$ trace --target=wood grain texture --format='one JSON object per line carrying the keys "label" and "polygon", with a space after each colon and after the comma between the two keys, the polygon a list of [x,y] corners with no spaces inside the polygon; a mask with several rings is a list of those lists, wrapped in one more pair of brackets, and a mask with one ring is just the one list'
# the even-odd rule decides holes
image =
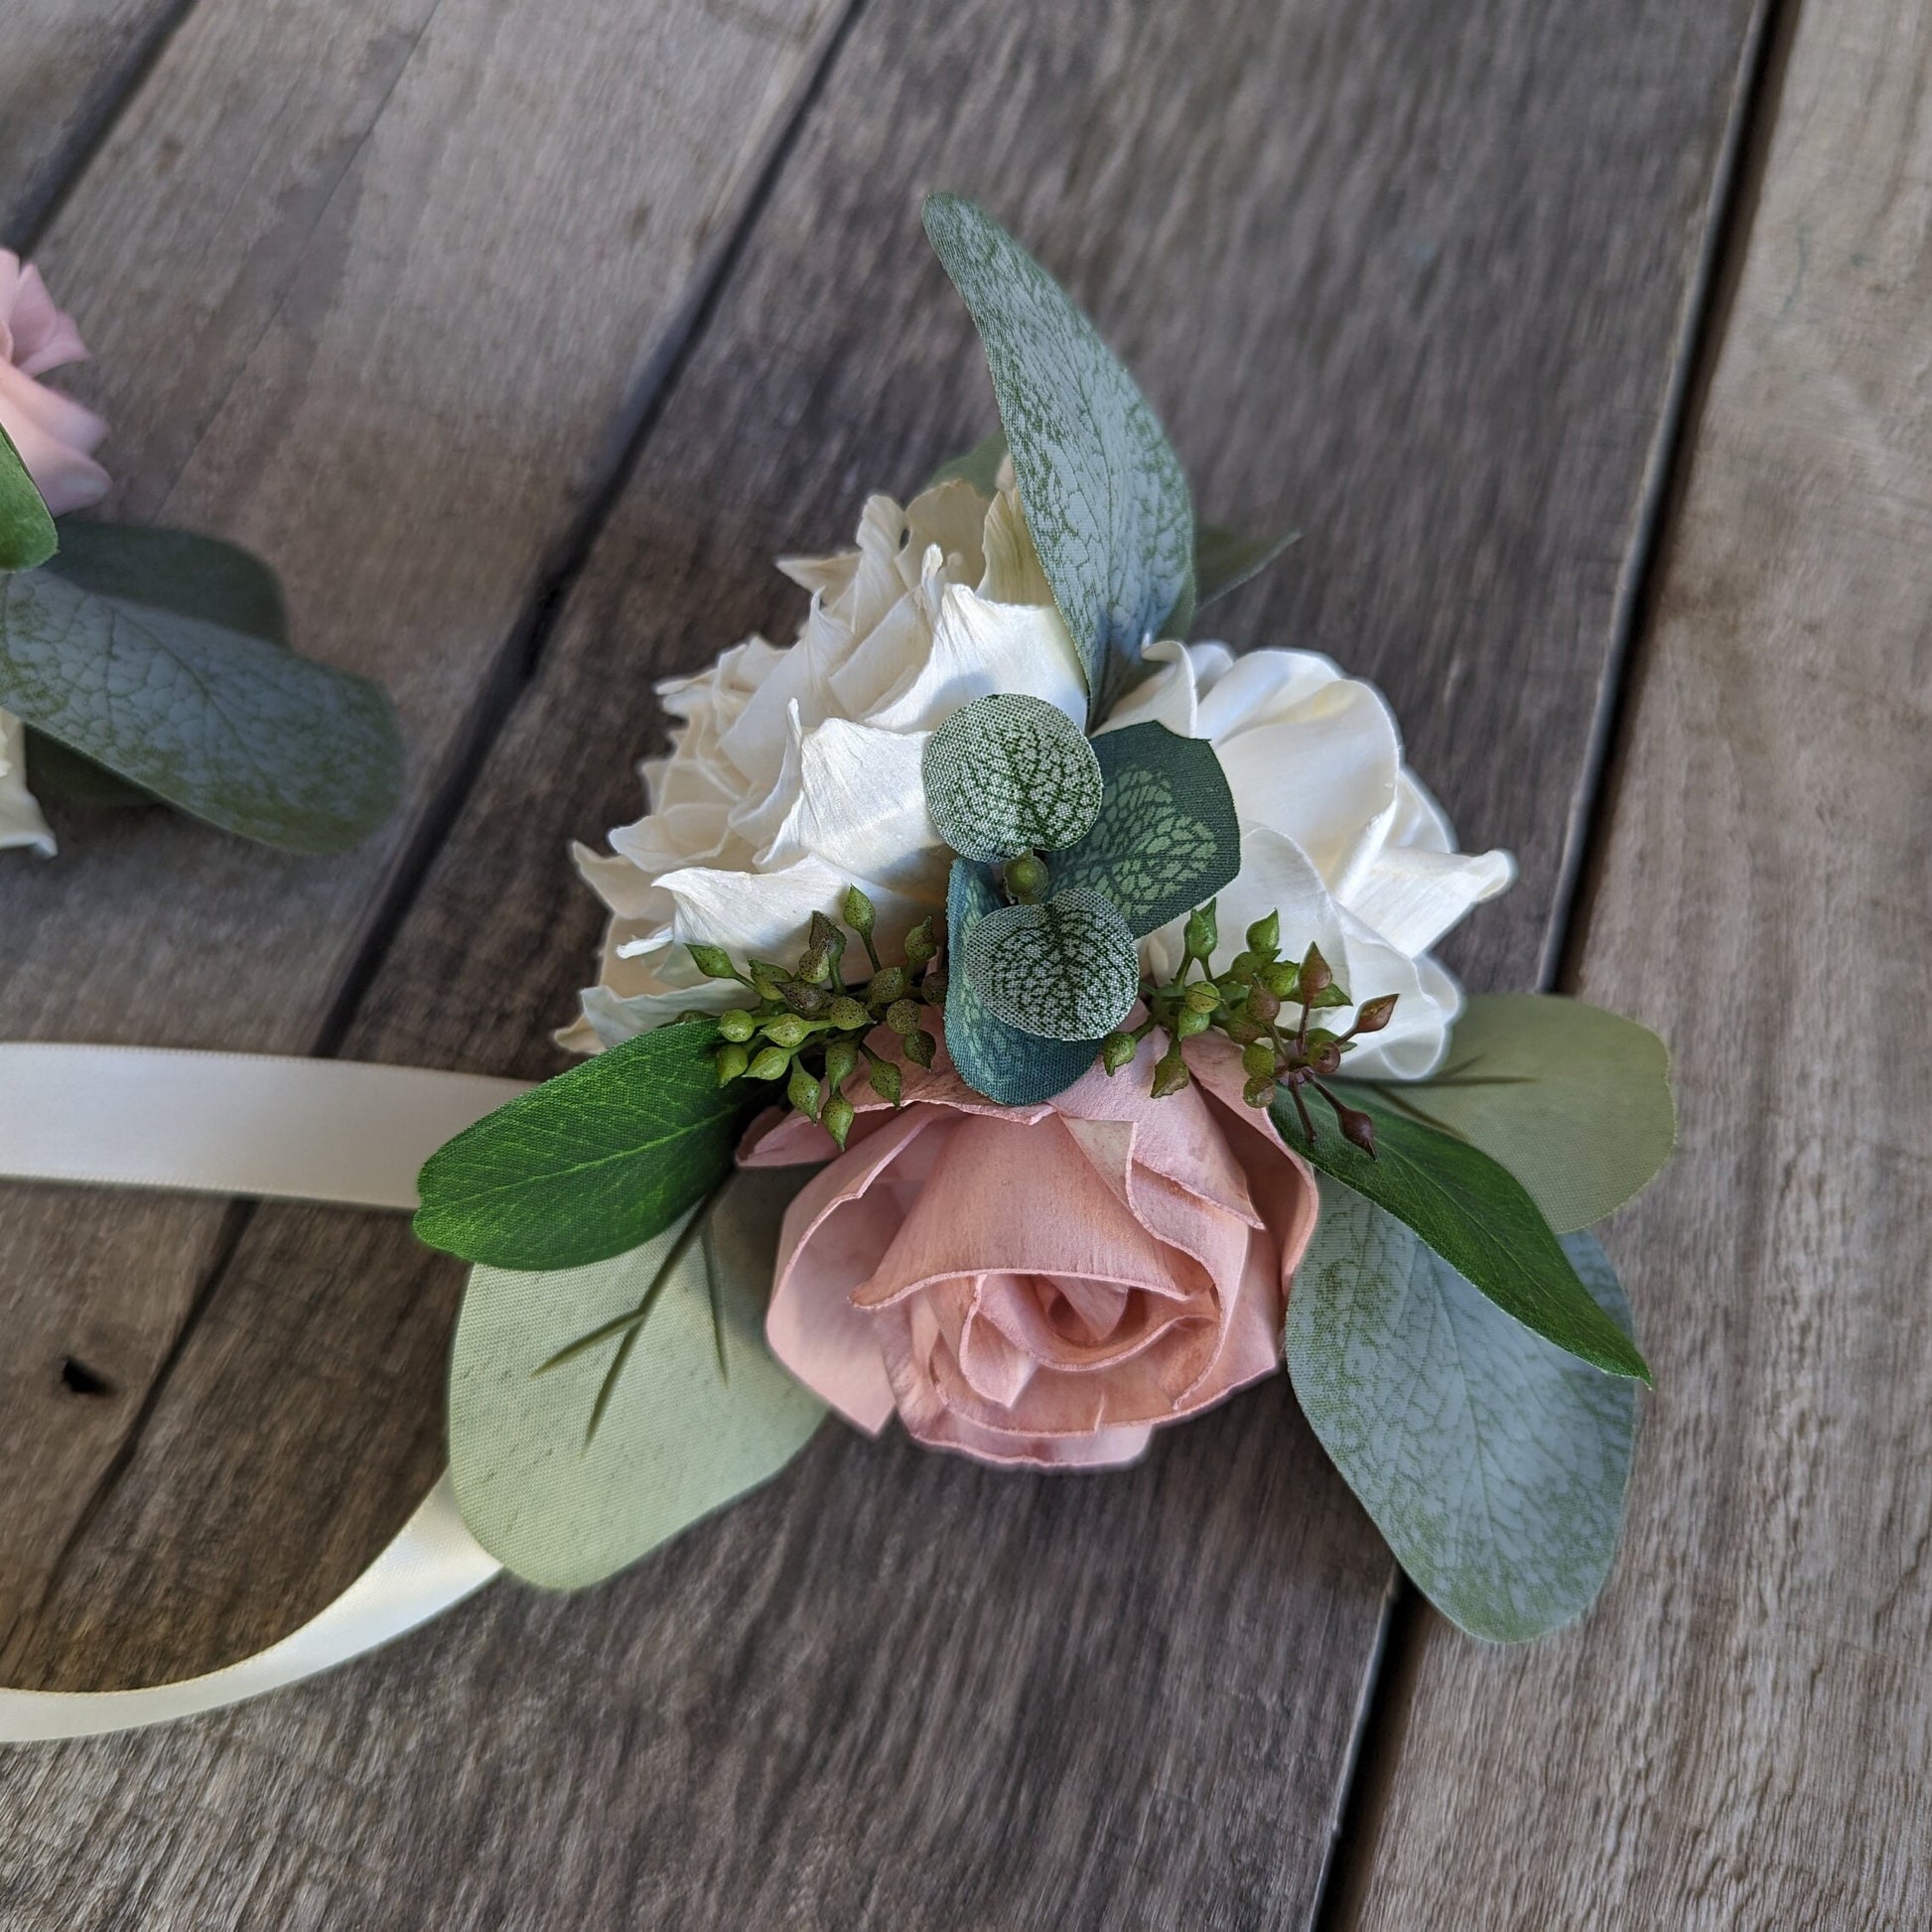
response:
{"label": "wood grain texture", "polygon": [[1606,1596],[1583,1628],[1525,1654],[1475,1650],[1429,1619],[1409,1670],[1348,1925],[1384,1932],[1450,1922],[1519,1928],[1740,1927],[1869,1932],[1932,1923],[1932,1039],[1923,997],[1932,924],[1932,401],[1924,383],[1932,21],[1905,0],[1849,0],[1800,11],[1766,171],[1641,660],[1578,991],[1655,1025],[1677,1052],[1683,1147],[1664,1180],[1612,1230],[1657,1385],[1641,1430],[1624,1551]]}
{"label": "wood grain texture", "polygon": [[195,0],[9,0],[0,13],[0,246],[25,248],[168,33],[186,14]]}
{"label": "wood grain texture", "polygon": [[[89,818],[53,812],[64,850],[51,866],[7,854],[0,920],[0,1033],[306,1051],[316,1046],[422,820],[454,773],[561,542],[608,463],[642,369],[680,327],[842,9],[834,0],[785,0],[772,11],[590,0],[533,8],[482,0],[208,0],[182,29],[40,252],[53,288],[78,318],[98,358],[74,382],[116,427],[104,454],[119,483],[108,511],[216,531],[257,547],[283,572],[300,648],[387,683],[409,732],[409,800],[396,825],[343,861],[292,861],[163,813]],[[236,1222],[221,1204],[124,1198],[94,1203],[79,1226],[71,1196],[15,1188],[0,1194],[0,1466],[34,1466],[37,1481],[0,1522],[0,1654],[142,1417],[144,1400]],[[72,1358],[109,1389],[78,1400],[62,1377]]]}
{"label": "wood grain texture", "polygon": [[[347,1052],[541,1074],[600,923],[562,849],[636,811],[627,765],[661,731],[647,682],[799,612],[765,560],[847,537],[867,487],[907,483],[988,427],[991,406],[968,325],[917,235],[917,192],[944,184],[981,197],[1032,241],[1098,317],[1164,410],[1207,513],[1310,530],[1300,557],[1224,609],[1223,629],[1245,640],[1319,644],[1386,683],[1470,839],[1522,849],[1527,885],[1474,927],[1463,960],[1491,982],[1531,976],[1545,937],[1565,808],[1579,781],[1748,8],[1633,4],[1580,46],[1573,10],[1515,2],[1465,10],[1342,5],[928,9],[870,0],[510,727],[347,1035]],[[503,1587],[383,1659],[278,1702],[159,1736],[40,1751],[0,1766],[0,1795],[19,1818],[13,1895],[83,1924],[299,1923],[1062,1926],[1305,1924],[1315,1895],[1391,1567],[1276,1383],[1161,1443],[1142,1469],[1101,1479],[1017,1477],[828,1430],[776,1484],[622,1579],[566,1602]],[[388,1221],[276,1208],[251,1217],[130,1451],[16,1647],[23,1681],[105,1684],[204,1666],[267,1641],[341,1587],[399,1521],[436,1464],[441,1374],[457,1281]]]}

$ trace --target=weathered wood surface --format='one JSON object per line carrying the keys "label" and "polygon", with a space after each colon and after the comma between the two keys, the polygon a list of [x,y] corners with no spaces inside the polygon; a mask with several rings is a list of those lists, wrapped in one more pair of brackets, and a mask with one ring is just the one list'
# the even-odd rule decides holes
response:
{"label": "weathered wood surface", "polygon": [[[788,0],[771,15],[603,0],[533,8],[478,0],[207,0],[182,29],[39,251],[55,291],[78,316],[98,358],[75,381],[112,422],[113,512],[219,531],[256,546],[282,570],[303,649],[383,679],[396,694],[410,739],[409,800],[398,824],[346,860],[283,860],[161,813],[93,820],[54,812],[64,851],[56,864],[9,864],[0,894],[0,1034],[307,1051],[321,1040],[389,892],[411,880],[411,841],[469,756],[469,739],[650,360],[674,335],[842,10],[824,0]],[[0,1467],[35,1471],[0,1519],[0,1667],[9,1660],[62,1552],[142,1424],[145,1402],[236,1222],[222,1204],[125,1197],[91,1202],[84,1226],[56,1190],[0,1191]],[[74,1357],[112,1392],[77,1397],[62,1377]]]}
{"label": "weathered wood surface", "polygon": [[[345,1034],[349,1053],[540,1074],[599,923],[561,849],[635,811],[627,764],[661,729],[646,684],[797,610],[765,560],[847,535],[866,487],[909,481],[991,419],[968,327],[916,233],[917,191],[944,184],[979,195],[1026,233],[1096,313],[1165,410],[1207,511],[1307,529],[1302,555],[1227,610],[1235,636],[1321,645],[1387,685],[1471,842],[1516,845],[1527,877],[1462,950],[1473,978],[1522,983],[1546,943],[1567,812],[1578,798],[1750,9],[1636,0],[1580,36],[1574,10],[1516,0],[1471,10],[1327,5],[931,10],[869,0],[511,724]],[[621,1581],[566,1601],[501,1587],[385,1657],[261,1706],[152,1736],[24,1752],[0,1764],[0,1800],[16,1827],[0,1902],[77,1924],[1305,1924],[1315,1896],[1391,1574],[1386,1556],[1275,1385],[1174,1436],[1128,1476],[1020,1478],[827,1432],[777,1483]],[[376,1219],[273,1208],[242,1227],[116,1470],[15,1634],[16,1681],[102,1685],[200,1668],[257,1646],[338,1589],[393,1528],[433,1470],[454,1275]]]}
{"label": "weathered wood surface", "polygon": [[35,236],[60,191],[72,177],[142,70],[195,0],[7,0],[0,12],[0,246],[26,247]]}
{"label": "weathered wood surface", "polygon": [[1432,1618],[1405,1672],[1343,1924],[1386,1932],[1451,1922],[1515,1928],[1812,1928],[1863,1932],[1932,1924],[1932,1038],[1924,1010],[1932,936],[1932,400],[1924,386],[1932,21],[1910,0],[1848,0],[1801,9],[1758,203],[1639,669],[1577,990],[1657,1026],[1678,1052],[1684,1144],[1665,1179],[1613,1232],[1658,1387],[1645,1409],[1624,1550],[1606,1597],[1581,1630],[1524,1654],[1459,1644]]}

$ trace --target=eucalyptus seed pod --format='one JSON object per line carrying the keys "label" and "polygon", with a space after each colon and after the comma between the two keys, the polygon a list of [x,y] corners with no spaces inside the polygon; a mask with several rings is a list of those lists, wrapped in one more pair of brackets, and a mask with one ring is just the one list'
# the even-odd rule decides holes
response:
{"label": "eucalyptus seed pod", "polygon": [[870,938],[875,926],[875,908],[870,898],[856,885],[848,888],[843,900],[842,913],[846,925],[859,935],[862,941]]}
{"label": "eucalyptus seed pod", "polygon": [[1332,982],[1333,974],[1316,944],[1311,943],[1301,967],[1299,991],[1302,997],[1311,1001],[1322,993]]}
{"label": "eucalyptus seed pod", "polygon": [[1188,986],[1183,997],[1186,1008],[1198,1014],[1211,1015],[1223,1004],[1219,988],[1211,982],[1196,982]]}
{"label": "eucalyptus seed pod", "polygon": [[1184,1003],[1174,1018],[1172,1029],[1178,1039],[1191,1038],[1207,1031],[1211,1023],[1209,1015]]}
{"label": "eucalyptus seed pod", "polygon": [[862,1003],[848,995],[841,995],[832,1000],[825,1017],[833,1027],[843,1032],[853,1032],[871,1028],[873,1017]]}
{"label": "eucalyptus seed pod", "polygon": [[1218,943],[1217,902],[1211,900],[1189,912],[1183,930],[1183,944],[1185,952],[1189,957],[1205,962],[1211,957]]}
{"label": "eucalyptus seed pod", "polygon": [[726,1040],[742,1042],[750,1039],[757,1029],[757,1018],[749,1011],[742,1009],[730,1009],[718,1018],[719,1035]]}
{"label": "eucalyptus seed pod", "polygon": [[878,1060],[870,1066],[869,1083],[875,1092],[895,1107],[900,1105],[901,1089],[901,1075],[898,1067],[890,1061]]}
{"label": "eucalyptus seed pod", "polygon": [[813,951],[822,953],[835,965],[841,958],[847,946],[847,936],[842,928],[822,912],[815,911],[812,915],[808,935],[808,945]]}
{"label": "eucalyptus seed pod", "polygon": [[831,967],[830,956],[823,948],[809,947],[799,955],[796,970],[796,978],[807,985],[821,985],[829,979]]}
{"label": "eucalyptus seed pod", "polygon": [[907,975],[901,966],[891,966],[874,975],[867,989],[867,1002],[874,1006],[886,1006],[904,997],[907,990]]}
{"label": "eucalyptus seed pod", "polygon": [[905,1036],[903,1040],[903,1049],[907,1058],[924,1069],[932,1067],[938,1042],[932,1035],[920,1029]]}
{"label": "eucalyptus seed pod", "polygon": [[938,947],[932,915],[928,915],[906,935],[903,950],[907,964],[915,967],[924,964],[936,955]]}
{"label": "eucalyptus seed pod", "polygon": [[718,1085],[722,1087],[745,1073],[750,1063],[750,1055],[745,1045],[734,1041],[728,1041],[718,1048],[715,1055]]}
{"label": "eucalyptus seed pod", "polygon": [[1276,962],[1265,969],[1258,977],[1278,999],[1285,1002],[1298,996],[1300,982],[1300,968],[1294,962]]}
{"label": "eucalyptus seed pod", "polygon": [[1268,984],[1265,977],[1258,977],[1249,992],[1245,1007],[1246,1015],[1264,1026],[1275,1021],[1281,1010],[1281,999]]}
{"label": "eucalyptus seed pod", "polygon": [[1190,1077],[1179,1046],[1176,1042],[1169,1048],[1156,1063],[1152,1091],[1154,1097],[1167,1097],[1188,1086]]}
{"label": "eucalyptus seed pod", "polygon": [[1271,1100],[1277,1083],[1272,1074],[1264,1076],[1257,1075],[1249,1078],[1244,1084],[1243,1097],[1246,1104],[1259,1108],[1267,1106]]}
{"label": "eucalyptus seed pod", "polygon": [[1275,1057],[1272,1048],[1267,1043],[1257,1042],[1248,1046],[1241,1057],[1244,1070],[1252,1079],[1267,1076],[1272,1085],[1275,1069]]}
{"label": "eucalyptus seed pod", "polygon": [[687,947],[695,964],[709,979],[736,980],[740,976],[725,948],[713,944],[695,943]]}
{"label": "eucalyptus seed pod", "polygon": [[798,1062],[793,1062],[787,1086],[787,1097],[796,1110],[814,1120],[819,1119],[821,1098],[819,1082]]}
{"label": "eucalyptus seed pod", "polygon": [[1049,870],[1036,854],[1029,851],[1009,860],[1004,867],[1004,881],[1007,892],[1017,901],[1023,903],[1037,902],[1045,894],[1050,882]]}
{"label": "eucalyptus seed pod", "polygon": [[822,1018],[828,1013],[834,997],[826,987],[797,979],[786,979],[780,986],[780,996],[783,1002],[794,1013],[808,1019]]}
{"label": "eucalyptus seed pod", "polygon": [[772,1043],[789,1051],[801,1046],[809,1035],[811,1030],[797,1014],[787,1013],[771,1018],[763,1023],[761,1031]]}
{"label": "eucalyptus seed pod", "polygon": [[1377,1155],[1373,1118],[1364,1112],[1341,1105],[1334,1105],[1339,1130],[1347,1141],[1372,1158]]}
{"label": "eucalyptus seed pod", "polygon": [[1264,1029],[1254,1022],[1239,1017],[1227,1022],[1223,1029],[1228,1037],[1237,1043],[1245,1046],[1262,1039],[1264,1035]]}
{"label": "eucalyptus seed pod", "polygon": [[1313,1056],[1311,1063],[1317,1073],[1325,1077],[1331,1077],[1340,1071],[1342,1059],[1339,1043],[1326,1043],[1319,1047]]}
{"label": "eucalyptus seed pod", "polygon": [[842,1152],[845,1148],[849,1132],[855,1118],[855,1110],[851,1102],[842,1094],[835,1092],[825,1104],[821,1117],[821,1122]]}
{"label": "eucalyptus seed pod", "polygon": [[1249,926],[1246,936],[1247,946],[1253,952],[1271,961],[1279,950],[1280,936],[1280,919],[1278,911],[1272,911]]}
{"label": "eucalyptus seed pod", "polygon": [[929,969],[922,978],[919,990],[920,996],[927,1004],[936,1008],[943,1008],[946,1000],[948,981],[945,972],[935,969]]}
{"label": "eucalyptus seed pod", "polygon": [[892,1002],[885,1015],[886,1024],[898,1035],[907,1036],[919,1031],[921,1024],[921,1010],[918,1002],[910,998],[901,998]]}
{"label": "eucalyptus seed pod", "polygon": [[1101,1043],[1099,1060],[1110,1077],[1132,1062],[1138,1050],[1138,1042],[1131,1033],[1117,1031],[1108,1035]]}
{"label": "eucalyptus seed pod", "polygon": [[859,1047],[851,1039],[833,1039],[827,1046],[825,1054],[825,1073],[828,1086],[834,1093],[840,1090],[855,1068],[860,1058]]}
{"label": "eucalyptus seed pod", "polygon": [[1358,1009],[1351,1034],[1376,1034],[1386,1028],[1391,1020],[1398,1002],[1398,996],[1391,994],[1377,997],[1366,1002]]}
{"label": "eucalyptus seed pod", "polygon": [[766,1045],[752,1059],[748,1069],[749,1077],[764,1081],[775,1081],[786,1076],[791,1064],[790,1055],[778,1047]]}

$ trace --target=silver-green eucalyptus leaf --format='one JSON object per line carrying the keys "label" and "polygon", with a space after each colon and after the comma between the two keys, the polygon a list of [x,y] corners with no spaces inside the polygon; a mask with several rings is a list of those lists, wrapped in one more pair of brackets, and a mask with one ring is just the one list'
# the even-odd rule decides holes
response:
{"label": "silver-green eucalyptus leaf", "polygon": [[1427,1082],[1379,1085],[1382,1102],[1478,1147],[1515,1175],[1559,1233],[1591,1225],[1621,1206],[1651,1180],[1674,1149],[1675,1123],[1667,1047],[1655,1034],[1631,1020],[1573,1000],[1534,993],[1473,997],[1455,1027],[1444,1068]]}
{"label": "silver-green eucalyptus leaf", "polygon": [[1102,775],[1093,748],[1080,729],[1055,707],[1030,694],[998,694],[969,702],[952,712],[925,743],[921,769],[928,812],[942,838],[956,853],[982,863],[999,863],[1031,849],[1052,850],[1074,844],[1091,828],[1102,806]]}
{"label": "silver-green eucalyptus leaf", "polygon": [[343,852],[370,835],[391,815],[401,795],[404,753],[394,709],[378,686],[296,655],[274,642],[174,611],[89,592],[53,569],[0,579],[0,703],[55,740],[182,810],[248,839],[302,854]]}
{"label": "silver-green eucalyptus leaf", "polygon": [[0,426],[0,572],[17,572],[35,569],[55,554],[59,543],[55,523],[23,461],[5,428]]}
{"label": "silver-green eucalyptus leaf", "polygon": [[1134,933],[1111,902],[1096,893],[1076,889],[1057,894],[1045,903],[1004,906],[979,919],[961,952],[961,968],[974,993],[995,1018],[1044,1038],[1067,1041],[1096,1041],[1119,1025],[1139,995],[1139,958]]}
{"label": "silver-green eucalyptus leaf", "polygon": [[[1364,1199],[1325,1189],[1318,1232],[1293,1283],[1287,1328],[1287,1357],[1295,1392],[1318,1439],[1420,1588],[1450,1620],[1476,1636],[1503,1642],[1531,1639],[1569,1622],[1588,1607],[1609,1572],[1620,1527],[1635,1425],[1635,1389],[1546,1342],[1496,1308],[1402,1224]],[[1599,1246],[1587,1235],[1574,1234],[1565,1243],[1573,1264],[1605,1314],[1628,1333],[1629,1308]]]}
{"label": "silver-green eucalyptus leaf", "polygon": [[479,1266],[472,1273],[455,1341],[450,1382],[450,1462],[459,1506],[473,1534],[515,1575],[546,1587],[568,1588],[596,1583],[774,1474],[810,1439],[824,1407],[781,1368],[766,1346],[762,1326],[783,1212],[811,1170],[738,1171],[716,1197],[636,1251],[562,1273],[524,1274]]}
{"label": "silver-green eucalyptus leaf", "polygon": [[1102,719],[1138,677],[1146,640],[1180,631],[1193,609],[1193,516],[1185,476],[1159,423],[1132,378],[1063,291],[1008,232],[972,204],[952,195],[933,195],[923,205],[927,234],[971,314],[983,342],[1030,530],[1056,604],[1088,673],[1091,723]]}

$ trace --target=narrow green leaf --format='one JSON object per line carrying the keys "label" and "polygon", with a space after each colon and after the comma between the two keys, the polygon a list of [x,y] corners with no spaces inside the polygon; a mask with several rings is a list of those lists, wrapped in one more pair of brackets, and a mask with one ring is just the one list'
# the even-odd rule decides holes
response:
{"label": "narrow green leaf", "polygon": [[728,1173],[743,1122],[768,1095],[741,1080],[720,1089],[712,1049],[719,1035],[708,1020],[659,1028],[597,1055],[496,1110],[438,1151],[421,1171],[415,1231],[427,1245],[505,1270],[539,1271],[577,1268],[637,1249],[702,1198]]}
{"label": "narrow green leaf", "polygon": [[1565,1232],[1594,1224],[1635,1195],[1660,1170],[1676,1143],[1668,1048],[1658,1036],[1633,1021],[1572,1000],[1535,993],[1474,997],[1457,1023],[1444,1069],[1426,1082],[1376,1086],[1384,1104],[1480,1147],[1519,1179],[1555,1230]]}
{"label": "narrow green leaf", "polygon": [[1240,829],[1231,793],[1217,757],[1207,741],[1180,737],[1156,722],[1101,734],[1093,743],[1105,786],[1100,814],[1083,841],[1054,859],[1051,876],[1058,888],[1096,891],[1114,903],[1137,935],[1146,936],[1211,898],[1233,880],[1240,867]]}
{"label": "narrow green leaf", "polygon": [[950,481],[965,481],[982,494],[990,497],[997,492],[999,471],[1009,452],[1004,430],[996,430],[970,450],[947,461],[936,470],[923,487],[929,489]]}
{"label": "narrow green leaf", "polygon": [[1058,893],[1044,904],[1018,904],[997,908],[978,919],[959,955],[964,976],[989,1014],[1030,1034],[1061,1041],[1097,1041],[1117,1026],[1138,998],[1140,977],[1136,937],[1109,899],[1079,889]]}
{"label": "narrow green leaf", "polygon": [[1102,770],[1088,739],[1060,710],[1038,698],[1020,694],[997,694],[966,703],[951,713],[928,740],[920,759],[927,809],[942,838],[959,855],[984,863],[1000,863],[1030,849],[1053,850],[1076,843],[1095,822],[1102,800]]}
{"label": "narrow green leaf", "polygon": [[1178,462],[1135,382],[1060,288],[1011,235],[976,207],[952,195],[933,195],[923,205],[926,233],[971,313],[985,349],[1029,526],[1054,599],[1088,674],[1091,723],[1101,720],[1138,677],[1145,641],[1170,632],[1170,616],[1192,608],[1193,520],[1188,488]]}
{"label": "narrow green leaf", "polygon": [[1649,1381],[1649,1372],[1630,1337],[1601,1311],[1523,1185],[1484,1153],[1393,1110],[1376,1087],[1349,1086],[1336,1089],[1373,1118],[1377,1148],[1374,1159],[1343,1140],[1321,1103],[1311,1101],[1317,1132],[1311,1145],[1285,1092],[1277,1095],[1271,1112],[1284,1141],[1313,1165],[1397,1217],[1501,1310],[1559,1347],[1612,1374]]}
{"label": "narrow green leaf", "polygon": [[291,642],[286,607],[278,577],[263,560],[237,545],[200,533],[163,527],[68,520],[60,528],[61,549],[49,567],[74,587],[93,596],[120,600],[199,620],[288,648]]}
{"label": "narrow green leaf", "polygon": [[1204,607],[1252,579],[1299,539],[1299,533],[1268,537],[1249,537],[1224,527],[1203,522],[1195,527],[1196,610]]}
{"label": "narrow green leaf", "polygon": [[[1295,1392],[1316,1436],[1422,1591],[1458,1626],[1479,1637],[1506,1642],[1535,1638],[1576,1618],[1594,1599],[1611,1566],[1622,1515],[1635,1426],[1635,1388],[1556,1348],[1507,1316],[1396,1218],[1357,1196],[1342,1193],[1324,1203],[1314,1239],[1295,1278],[1287,1321],[1287,1359]],[[1572,1234],[1563,1246],[1604,1318],[1628,1335],[1629,1310],[1603,1252],[1587,1234]]]}
{"label": "narrow green leaf", "polygon": [[575,1588],[609,1576],[776,1472],[809,1440],[824,1412],[818,1400],[786,1374],[766,1347],[762,1329],[783,1213],[811,1170],[738,1171],[699,1217],[703,1238],[692,1241],[689,1221],[672,1223],[634,1251],[567,1272],[523,1273],[479,1266],[471,1275],[454,1345],[450,1385],[450,1455],[458,1503],[471,1532],[515,1575],[546,1587]]}
{"label": "narrow green leaf", "polygon": [[983,872],[966,860],[956,860],[950,876],[947,917],[949,971],[944,1024],[947,1049],[960,1076],[978,1091],[1001,1105],[1031,1105],[1052,1097],[1077,1081],[1095,1061],[1092,1042],[1070,1042],[1037,1037],[998,1020],[975,994],[960,963],[973,938],[979,920],[998,909],[1001,902]]}
{"label": "narrow green leaf", "polygon": [[404,757],[393,707],[375,684],[326,668],[266,640],[175,612],[89,594],[52,569],[0,580],[0,702],[40,731],[183,810],[244,837],[297,853],[336,853],[361,842],[391,815],[400,797]]}
{"label": "narrow green leaf", "polygon": [[0,426],[0,572],[24,572],[42,565],[57,552],[59,540],[53,518],[8,433]]}

